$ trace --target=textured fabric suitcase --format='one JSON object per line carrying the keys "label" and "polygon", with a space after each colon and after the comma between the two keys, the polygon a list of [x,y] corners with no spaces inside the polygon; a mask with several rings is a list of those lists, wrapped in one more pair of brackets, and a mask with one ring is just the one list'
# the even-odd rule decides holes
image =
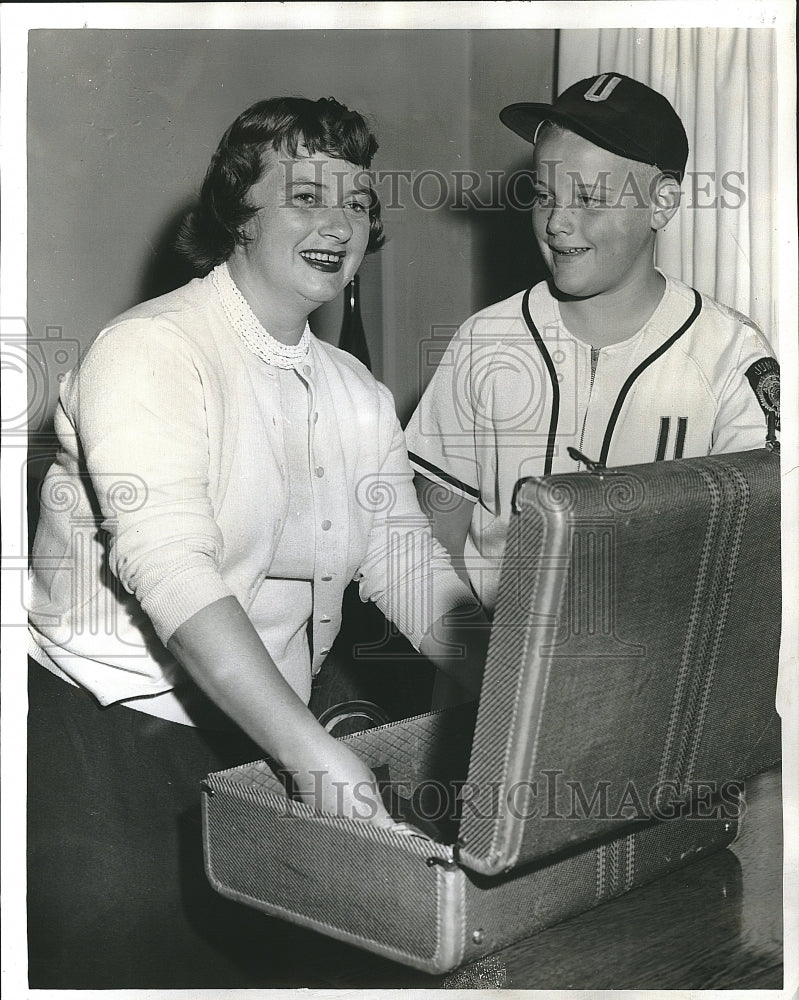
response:
{"label": "textured fabric suitcase", "polygon": [[523,481],[517,491],[479,708],[465,706],[395,723],[346,738],[382,779],[399,816],[418,818],[427,836],[374,830],[369,824],[320,814],[285,798],[281,784],[263,760],[209,776],[204,787],[206,869],[211,883],[225,896],[427,971],[446,972],[731,842],[736,833],[742,780],[779,759],[779,724],[774,709],[779,633],[779,465],[777,456],[765,451]]}

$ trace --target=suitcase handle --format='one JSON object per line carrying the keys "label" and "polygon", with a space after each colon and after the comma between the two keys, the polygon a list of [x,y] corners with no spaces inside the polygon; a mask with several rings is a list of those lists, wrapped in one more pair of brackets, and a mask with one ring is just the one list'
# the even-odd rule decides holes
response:
{"label": "suitcase handle", "polygon": [[344,722],[356,719],[368,721],[369,725],[364,728],[371,728],[389,723],[391,720],[387,713],[379,706],[372,702],[364,700],[352,700],[330,706],[318,715],[318,720],[328,733],[334,736],[334,729]]}

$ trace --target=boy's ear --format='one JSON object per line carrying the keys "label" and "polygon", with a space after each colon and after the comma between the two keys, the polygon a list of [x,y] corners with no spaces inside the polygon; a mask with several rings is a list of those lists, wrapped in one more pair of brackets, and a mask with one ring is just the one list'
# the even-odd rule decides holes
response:
{"label": "boy's ear", "polygon": [[651,212],[651,228],[656,231],[663,229],[678,210],[681,196],[680,184],[674,178],[666,175],[660,175],[653,183],[652,189]]}

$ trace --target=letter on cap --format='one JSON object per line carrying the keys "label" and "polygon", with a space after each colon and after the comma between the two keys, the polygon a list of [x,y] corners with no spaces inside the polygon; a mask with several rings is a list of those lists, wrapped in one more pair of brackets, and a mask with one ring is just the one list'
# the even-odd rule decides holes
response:
{"label": "letter on cap", "polygon": [[[584,95],[586,100],[594,102],[601,102],[607,99],[615,88],[621,82],[621,78],[617,76],[610,76],[603,74],[597,78],[589,89]],[[609,82],[605,83],[606,79]]]}

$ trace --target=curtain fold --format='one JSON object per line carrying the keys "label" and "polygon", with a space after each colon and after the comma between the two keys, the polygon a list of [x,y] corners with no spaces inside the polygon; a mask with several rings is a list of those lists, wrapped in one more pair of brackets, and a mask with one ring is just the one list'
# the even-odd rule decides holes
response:
{"label": "curtain fold", "polygon": [[681,210],[657,239],[656,262],[664,270],[753,319],[778,351],[776,303],[776,169],[777,161],[776,100],[776,33],[769,28],[686,28],[561,30],[558,57],[558,93],[577,80],[603,72],[618,71],[653,87],[669,99],[683,119],[690,146]]}

